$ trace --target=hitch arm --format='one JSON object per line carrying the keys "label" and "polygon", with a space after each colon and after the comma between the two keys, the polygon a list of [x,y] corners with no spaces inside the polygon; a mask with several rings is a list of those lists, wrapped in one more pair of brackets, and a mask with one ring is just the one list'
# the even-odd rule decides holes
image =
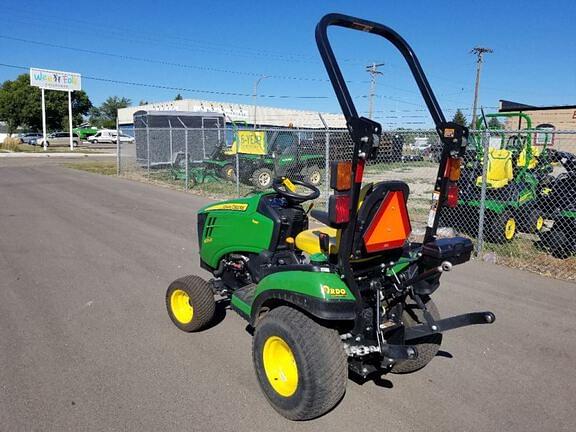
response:
{"label": "hitch arm", "polygon": [[412,327],[405,328],[404,333],[404,338],[406,341],[419,338],[433,334],[471,325],[482,324],[492,324],[495,320],[495,315],[491,312],[476,312],[454,316],[436,321],[432,320],[426,320],[429,322]]}

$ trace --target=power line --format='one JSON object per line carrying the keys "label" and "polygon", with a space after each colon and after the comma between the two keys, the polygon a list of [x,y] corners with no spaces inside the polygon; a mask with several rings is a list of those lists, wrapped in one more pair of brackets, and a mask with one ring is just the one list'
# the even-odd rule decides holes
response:
{"label": "power line", "polygon": [[[72,51],[105,56],[127,60],[143,62],[184,68],[195,69],[210,72],[216,72],[257,77],[262,75],[261,73],[240,71],[201,66],[155,59],[107,52],[58,44],[9,36],[0,34],[0,38],[19,42],[54,48],[63,49]],[[317,78],[300,77],[281,75],[266,75],[271,78],[287,80],[310,81],[323,82],[327,82],[330,80]]]}
{"label": "power line", "polygon": [[[162,89],[167,90],[172,90],[195,93],[230,96],[249,97],[253,95],[244,93],[209,90],[192,89],[183,87],[175,87],[171,86],[136,82],[111,79],[86,75],[82,75],[82,79],[133,86]],[[281,95],[259,95],[259,97],[267,98],[288,99],[329,99],[329,96],[303,96]],[[29,68],[27,67],[1,63],[0,66],[25,70],[29,70]]]}

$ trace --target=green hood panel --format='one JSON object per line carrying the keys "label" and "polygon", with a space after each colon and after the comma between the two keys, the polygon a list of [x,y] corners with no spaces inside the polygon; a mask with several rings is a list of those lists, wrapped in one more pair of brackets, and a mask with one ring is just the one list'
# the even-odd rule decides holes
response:
{"label": "green hood panel", "polygon": [[205,214],[205,220],[200,237],[200,254],[203,261],[213,268],[217,267],[221,258],[228,253],[259,253],[263,250],[267,249],[273,236],[274,224],[273,220],[257,212],[261,196],[265,193],[259,193],[247,197],[210,204],[200,210],[199,214]]}
{"label": "green hood panel", "polygon": [[269,290],[284,290],[313,297],[324,300],[355,300],[347,285],[341,280],[339,276],[333,273],[300,271],[287,271],[274,273],[262,279],[257,287],[255,295],[256,299],[262,293]]}

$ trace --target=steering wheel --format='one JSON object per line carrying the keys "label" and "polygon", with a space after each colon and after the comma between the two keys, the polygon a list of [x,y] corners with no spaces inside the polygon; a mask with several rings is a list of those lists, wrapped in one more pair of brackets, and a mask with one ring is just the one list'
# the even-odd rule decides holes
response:
{"label": "steering wheel", "polygon": [[[315,186],[306,182],[298,180],[292,180],[292,181],[285,177],[277,177],[273,179],[272,187],[277,193],[291,202],[298,204],[306,201],[315,199],[320,196],[320,190]],[[311,191],[309,194],[301,194],[296,192],[294,186],[296,185],[301,186]]]}

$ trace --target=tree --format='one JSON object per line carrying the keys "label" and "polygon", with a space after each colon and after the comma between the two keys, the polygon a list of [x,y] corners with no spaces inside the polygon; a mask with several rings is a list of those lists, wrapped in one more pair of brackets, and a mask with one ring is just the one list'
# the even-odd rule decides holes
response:
{"label": "tree", "polygon": [[116,122],[118,109],[125,108],[131,105],[131,100],[124,97],[113,96],[108,98],[98,107],[93,107],[90,111],[90,123],[94,126],[101,128],[116,128]]}
{"label": "tree", "polygon": [[[0,120],[6,121],[8,133],[12,134],[20,127],[26,127],[33,130],[42,130],[41,92],[39,88],[30,86],[29,74],[21,74],[14,81],[6,80],[0,88]],[[68,97],[66,92],[46,90],[45,94],[47,130],[57,130],[64,127],[68,129]],[[80,124],[83,120],[83,116],[87,114],[92,105],[85,91],[73,91],[72,96],[73,124]]]}
{"label": "tree", "polygon": [[488,123],[488,127],[491,129],[496,129],[501,130],[499,129],[504,129],[504,125],[495,117],[491,117]]}
{"label": "tree", "polygon": [[466,118],[460,109],[457,109],[457,110],[452,120],[453,122],[458,124],[462,126],[466,126],[467,122],[467,120]]}
{"label": "tree", "polygon": [[183,98],[180,93],[178,93],[175,98],[174,100],[183,100]]}

